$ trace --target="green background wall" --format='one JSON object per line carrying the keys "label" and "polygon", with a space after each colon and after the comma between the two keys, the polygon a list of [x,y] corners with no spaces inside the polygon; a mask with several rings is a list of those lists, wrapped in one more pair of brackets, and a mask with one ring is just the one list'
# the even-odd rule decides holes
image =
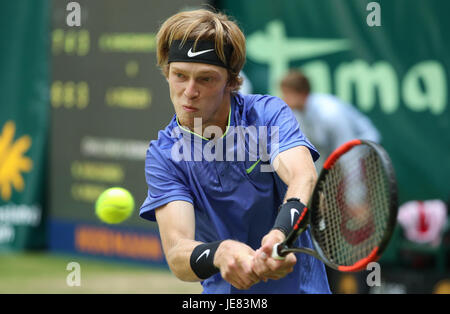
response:
{"label": "green background wall", "polygon": [[450,173],[450,116],[448,99],[450,58],[450,41],[446,30],[450,29],[450,22],[446,15],[450,10],[450,2],[442,0],[411,0],[379,1],[381,14],[381,26],[369,27],[366,20],[371,11],[367,9],[368,0],[274,0],[245,1],[221,0],[217,5],[237,20],[244,31],[247,39],[247,62],[244,70],[251,81],[255,92],[278,94],[277,82],[290,67],[302,68],[311,79],[314,91],[332,93],[353,104],[370,117],[379,129],[383,138],[382,143],[392,158],[398,179],[400,203],[414,199],[442,199],[446,201],[450,195],[450,185],[447,180]]}

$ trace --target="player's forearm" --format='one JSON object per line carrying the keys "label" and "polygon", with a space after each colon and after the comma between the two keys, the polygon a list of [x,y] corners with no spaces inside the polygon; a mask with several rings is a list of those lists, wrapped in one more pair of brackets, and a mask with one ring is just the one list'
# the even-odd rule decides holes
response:
{"label": "player's forearm", "polygon": [[174,275],[178,278],[183,281],[188,281],[192,282],[202,280],[198,278],[191,268],[190,263],[190,258],[195,247],[202,243],[201,242],[185,239],[178,241],[176,245],[169,249],[166,254],[166,259],[169,266]]}
{"label": "player's forearm", "polygon": [[155,214],[158,224],[161,240],[167,263],[175,276],[184,281],[198,281],[199,279],[192,270],[189,263],[191,254],[195,247],[202,243],[193,240],[195,239],[195,218],[194,209],[191,203],[183,201],[173,201],[162,206],[155,210]]}
{"label": "player's forearm", "polygon": [[285,200],[289,198],[299,198],[303,204],[307,204],[314,188],[317,178],[317,174],[311,154],[308,147],[303,146],[299,146],[290,149],[279,154],[274,161],[274,166],[278,175],[288,187],[287,192],[285,196]]}
{"label": "player's forearm", "polygon": [[309,201],[309,199],[313,191],[315,184],[317,180],[317,174],[314,168],[302,173],[293,174],[290,179],[290,182],[288,182],[288,189],[286,193],[284,201],[290,198],[298,198],[306,205]]}

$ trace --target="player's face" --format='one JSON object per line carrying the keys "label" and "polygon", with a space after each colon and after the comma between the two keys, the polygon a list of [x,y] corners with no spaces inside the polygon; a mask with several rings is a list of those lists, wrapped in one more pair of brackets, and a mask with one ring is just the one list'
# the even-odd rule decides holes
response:
{"label": "player's face", "polygon": [[203,127],[213,125],[224,128],[223,122],[225,118],[225,124],[229,113],[230,95],[231,89],[228,84],[228,74],[226,69],[221,67],[202,63],[178,62],[171,62],[167,79],[169,84],[171,98],[179,121],[182,125],[193,129],[194,122],[194,118],[201,118]]}
{"label": "player's face", "polygon": [[305,95],[294,90],[289,88],[283,87],[281,89],[282,94],[282,98],[287,105],[292,109],[296,109],[301,111],[304,109],[304,105],[306,100],[306,95]]}

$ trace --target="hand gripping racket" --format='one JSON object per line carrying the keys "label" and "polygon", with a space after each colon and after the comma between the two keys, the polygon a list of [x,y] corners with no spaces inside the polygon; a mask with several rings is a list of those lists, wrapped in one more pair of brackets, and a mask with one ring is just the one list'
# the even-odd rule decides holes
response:
{"label": "hand gripping racket", "polygon": [[[396,223],[397,211],[397,188],[395,176],[391,161],[385,150],[379,145],[373,142],[364,140],[353,140],[346,143],[334,151],[325,162],[308,205],[295,223],[292,230],[287,236],[284,242],[274,245],[271,256],[276,259],[283,259],[289,252],[299,252],[309,254],[322,261],[331,268],[344,272],[364,270],[368,263],[375,261],[381,256],[389,241]],[[295,241],[298,236],[310,226],[311,237],[314,249],[293,247]]]}

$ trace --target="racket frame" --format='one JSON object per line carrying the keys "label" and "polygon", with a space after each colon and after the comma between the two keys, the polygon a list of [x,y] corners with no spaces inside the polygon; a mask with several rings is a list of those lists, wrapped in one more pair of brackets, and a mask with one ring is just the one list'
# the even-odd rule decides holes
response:
{"label": "racket frame", "polygon": [[[300,218],[294,226],[293,230],[289,233],[284,241],[275,245],[272,251],[272,258],[282,260],[288,253],[305,253],[319,259],[331,268],[343,272],[355,272],[364,270],[369,263],[378,260],[386,248],[393,233],[396,225],[398,206],[398,194],[395,173],[389,156],[385,150],[377,143],[367,140],[361,140],[357,139],[348,142],[336,149],[326,160],[313,191],[312,196],[307,206],[308,210],[306,217]],[[380,242],[379,246],[375,247],[367,256],[349,266],[339,265],[328,259],[323,252],[316,240],[317,232],[310,224],[311,218],[316,213],[320,199],[321,182],[324,181],[330,170],[339,157],[358,145],[367,145],[374,149],[381,160],[381,163],[387,176],[387,183],[389,192],[389,215],[387,227]],[[304,248],[291,247],[296,240],[307,228],[311,229],[311,238],[314,249],[303,247]]]}

